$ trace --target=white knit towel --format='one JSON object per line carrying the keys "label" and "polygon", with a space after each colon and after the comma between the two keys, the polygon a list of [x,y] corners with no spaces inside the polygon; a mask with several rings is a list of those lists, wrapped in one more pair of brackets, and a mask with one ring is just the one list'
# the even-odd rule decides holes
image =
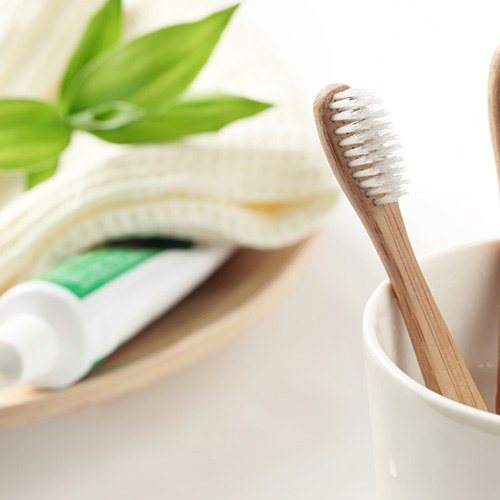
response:
{"label": "white knit towel", "polygon": [[[37,272],[65,256],[108,239],[129,236],[165,235],[207,240],[224,240],[255,248],[268,249],[291,244],[308,235],[328,213],[337,195],[332,176],[323,159],[309,114],[305,112],[291,84],[246,27],[236,20],[227,31],[209,64],[197,80],[193,90],[208,89],[241,94],[274,103],[275,107],[249,119],[234,123],[218,133],[194,137],[181,142],[165,145],[122,147],[103,145],[100,141],[80,135],[64,156],[61,172],[41,185],[23,194],[0,211],[0,291],[20,279]],[[136,14],[135,33],[153,28],[151,22],[169,24],[168,7],[164,2],[136,2]],[[59,30],[72,29],[59,21],[46,35],[61,37]],[[0,90],[9,88],[9,83],[0,79]],[[56,2],[60,0],[39,0],[45,3]],[[76,10],[80,2],[70,2]]]}

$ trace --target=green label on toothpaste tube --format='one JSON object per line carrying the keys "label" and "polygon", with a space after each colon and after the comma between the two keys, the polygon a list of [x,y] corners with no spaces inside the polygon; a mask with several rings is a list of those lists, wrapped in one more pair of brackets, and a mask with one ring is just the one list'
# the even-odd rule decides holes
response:
{"label": "green label on toothpaste tube", "polygon": [[129,270],[161,252],[163,248],[130,248],[112,247],[92,250],[69,258],[54,268],[42,274],[38,279],[49,281],[60,285],[82,298]]}

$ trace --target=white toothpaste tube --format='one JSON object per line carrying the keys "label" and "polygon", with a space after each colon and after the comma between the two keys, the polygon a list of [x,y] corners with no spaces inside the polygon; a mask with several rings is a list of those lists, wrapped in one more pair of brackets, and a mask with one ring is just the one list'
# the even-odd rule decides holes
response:
{"label": "white toothpaste tube", "polygon": [[93,250],[70,258],[43,275],[15,286],[6,292],[0,299],[0,386],[8,387],[30,382],[40,387],[57,388],[68,386],[83,377],[97,363],[182,299],[221,265],[233,251],[229,246],[195,246],[191,248],[174,248],[110,246]]}

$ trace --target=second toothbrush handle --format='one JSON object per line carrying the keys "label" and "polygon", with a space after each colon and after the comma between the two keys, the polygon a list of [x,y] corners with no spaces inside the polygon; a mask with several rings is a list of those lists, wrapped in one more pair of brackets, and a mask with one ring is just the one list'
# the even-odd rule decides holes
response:
{"label": "second toothbrush handle", "polygon": [[[392,203],[377,207],[373,212],[375,224],[368,230],[372,233],[372,238],[388,274],[422,372],[426,386],[432,390],[444,396],[467,405],[487,411],[487,408],[464,360],[435,302],[412,250],[398,204]],[[392,235],[392,239],[384,238],[380,235]]]}
{"label": "second toothbrush handle", "polygon": [[492,143],[499,180],[500,183],[500,47],[495,50],[490,66],[490,71],[488,89],[488,100],[489,122]]}

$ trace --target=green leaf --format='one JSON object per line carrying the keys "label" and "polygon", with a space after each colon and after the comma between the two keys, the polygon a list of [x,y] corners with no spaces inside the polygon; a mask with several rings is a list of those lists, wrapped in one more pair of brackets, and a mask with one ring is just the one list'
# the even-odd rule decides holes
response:
{"label": "green leaf", "polygon": [[29,170],[26,174],[26,188],[31,188],[53,176],[57,168],[59,159],[60,158],[56,157],[40,163],[40,164],[30,166]]}
{"label": "green leaf", "polygon": [[23,169],[29,170],[30,167],[55,157],[69,144],[71,131],[65,119],[54,105],[37,101],[11,99],[13,100],[0,100],[0,169],[6,170]]}
{"label": "green leaf", "polygon": [[123,14],[121,4],[121,0],[107,0],[101,9],[92,18],[70,59],[63,78],[60,91],[61,97],[64,98],[70,85],[80,72],[91,60],[117,43],[121,39],[123,27]]}
{"label": "green leaf", "polygon": [[107,141],[115,143],[140,143],[172,141],[187,135],[216,131],[236,120],[254,115],[270,107],[269,104],[242,97],[222,94],[218,95],[185,97],[172,104],[169,108],[150,114],[135,122],[112,130],[102,131],[91,131],[97,136]]}
{"label": "green leaf", "polygon": [[151,111],[157,109],[182,93],[194,79],[206,63],[237,6],[233,6],[195,22],[175,25],[152,32],[108,51],[87,65],[66,94],[65,103],[71,114],[75,113],[104,102],[113,101],[126,101]]}
{"label": "green leaf", "polygon": [[88,131],[102,131],[115,129],[137,121],[145,115],[145,110],[134,105],[123,101],[112,101],[103,103],[87,110],[82,111],[69,117],[70,124],[73,128]]}

